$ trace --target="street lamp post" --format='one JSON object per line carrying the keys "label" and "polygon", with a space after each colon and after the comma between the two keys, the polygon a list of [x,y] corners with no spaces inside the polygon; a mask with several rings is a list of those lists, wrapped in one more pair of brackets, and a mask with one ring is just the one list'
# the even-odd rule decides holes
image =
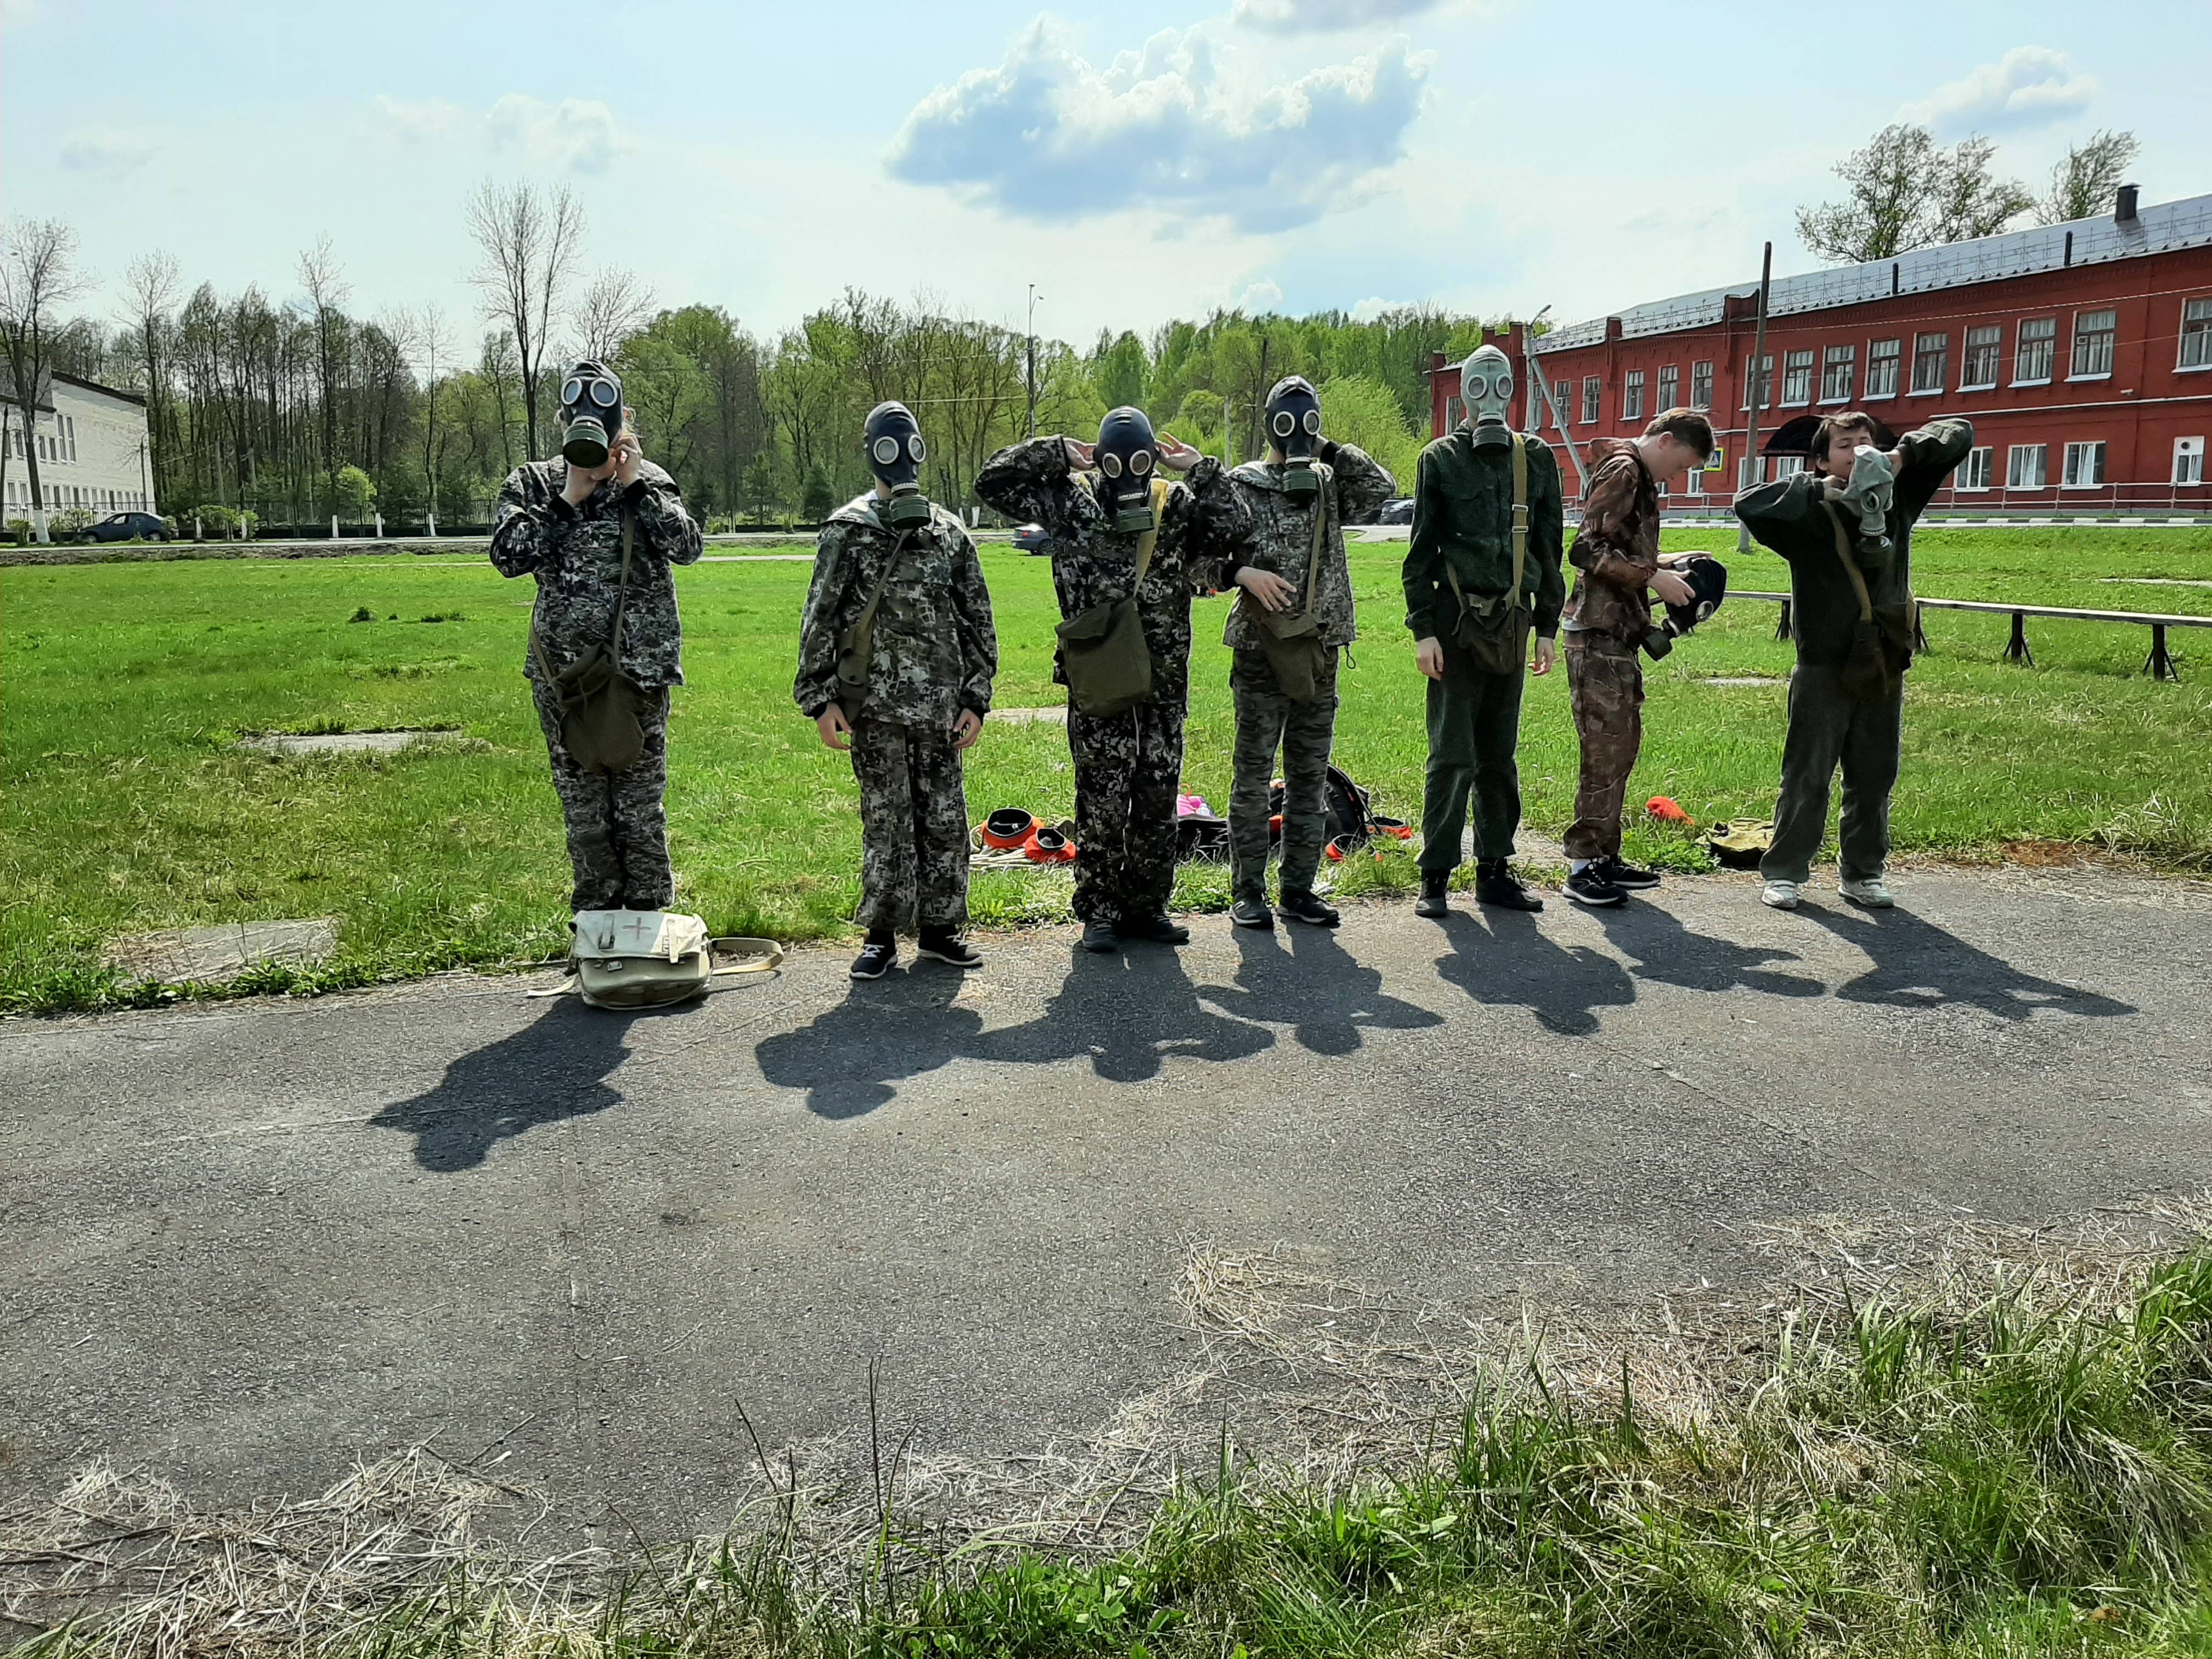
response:
{"label": "street lamp post", "polygon": [[1036,435],[1036,404],[1037,400],[1036,334],[1034,325],[1035,306],[1041,296],[1032,283],[1028,284],[1028,312],[1026,340],[1028,406],[1027,417],[1027,435],[1032,441]]}

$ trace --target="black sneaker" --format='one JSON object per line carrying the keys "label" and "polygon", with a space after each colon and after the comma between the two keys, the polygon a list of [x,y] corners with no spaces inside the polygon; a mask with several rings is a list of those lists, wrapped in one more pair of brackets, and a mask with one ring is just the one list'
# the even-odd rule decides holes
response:
{"label": "black sneaker", "polygon": [[1303,891],[1285,891],[1279,895],[1275,912],[1288,920],[1322,927],[1335,927],[1340,921],[1340,912],[1310,890]]}
{"label": "black sneaker", "polygon": [[1420,890],[1414,905],[1415,915],[1426,919],[1441,919],[1450,915],[1448,899],[1450,872],[1424,872],[1422,875]]}
{"label": "black sneaker", "polygon": [[1566,895],[1576,902],[1592,907],[1611,907],[1626,902],[1627,893],[1620,887],[1607,880],[1601,872],[1603,866],[1592,863],[1571,874],[1565,885]]}
{"label": "black sneaker", "polygon": [[1188,927],[1175,922],[1164,912],[1154,912],[1147,915],[1122,918],[1115,927],[1120,939],[1175,945],[1187,945],[1190,936]]}
{"label": "black sneaker", "polygon": [[1120,935],[1114,922],[1103,917],[1092,917],[1084,927],[1080,942],[1084,950],[1097,953],[1110,953],[1119,949]]}
{"label": "black sneaker", "polygon": [[949,930],[926,930],[921,935],[916,953],[919,957],[934,960],[966,970],[980,968],[983,963],[983,957],[956,933]]}
{"label": "black sneaker", "polygon": [[856,981],[872,981],[882,978],[896,962],[896,946],[895,939],[878,940],[871,939],[867,941],[850,968],[848,976]]}
{"label": "black sneaker", "polygon": [[1662,878],[1658,872],[1626,865],[1617,855],[1595,861],[1591,866],[1605,882],[1626,891],[1639,891],[1655,889],[1661,885]]}
{"label": "black sneaker", "polygon": [[1479,862],[1476,896],[1480,902],[1498,908],[1532,913],[1543,911],[1543,899],[1529,892],[1510,872],[1504,859],[1496,859]]}
{"label": "black sneaker", "polygon": [[1246,896],[1238,897],[1233,902],[1229,912],[1230,919],[1236,927],[1258,929],[1272,929],[1273,923],[1273,913],[1262,897]]}

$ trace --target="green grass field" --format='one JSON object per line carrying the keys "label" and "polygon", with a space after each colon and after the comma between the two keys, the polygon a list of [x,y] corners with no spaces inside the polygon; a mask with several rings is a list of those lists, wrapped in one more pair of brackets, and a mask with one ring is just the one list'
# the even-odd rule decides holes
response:
{"label": "green grass field", "polygon": [[[544,959],[561,948],[568,878],[557,814],[520,670],[532,588],[471,559],[392,557],[9,568],[0,578],[4,618],[4,846],[0,848],[0,1005],[22,1010],[90,1006],[116,994],[96,963],[104,939],[139,930],[237,920],[336,915],[343,954],[317,983],[345,983],[454,965]],[[2155,684],[2140,672],[2149,640],[2141,627],[2038,623],[2033,672],[2002,663],[2005,618],[1930,614],[1933,653],[1913,672],[1895,828],[1902,848],[1981,856],[2013,840],[2119,838],[2155,860],[2201,860],[2212,837],[2212,632],[2177,634],[2185,682]],[[860,833],[848,763],[823,749],[789,701],[794,629],[809,572],[803,562],[707,563],[681,574],[690,684],[677,697],[669,806],[681,902],[720,930],[801,939],[839,933],[856,901]],[[1770,811],[1784,726],[1781,685],[1712,686],[1710,678],[1786,676],[1771,605],[1735,604],[1650,676],[1649,739],[1631,799],[1666,793],[1704,819]],[[2108,579],[2212,582],[2212,531],[2062,529],[1929,532],[1917,543],[1918,587],[1926,595],[2212,615],[2212,586],[2122,585]],[[1417,817],[1424,741],[1420,684],[1400,620],[1396,544],[1355,549],[1355,580],[1368,638],[1345,676],[1338,757],[1388,812]],[[993,725],[969,760],[970,817],[1006,804],[1055,815],[1072,810],[1073,775],[1058,726]],[[1048,705],[1052,602],[1045,562],[988,549],[1001,643],[1000,708]],[[1530,839],[1556,835],[1570,815],[1575,757],[1563,672],[1530,686],[1522,760]],[[1186,787],[1225,805],[1232,730],[1218,603],[1200,605]],[[241,732],[443,727],[451,739],[390,757],[275,757],[238,746]],[[998,925],[1065,915],[1067,875],[982,872],[975,889],[978,921]],[[1340,891],[1410,879],[1410,860],[1400,855],[1340,872]],[[1226,903],[1223,872],[1186,869],[1179,896],[1193,908]],[[1737,588],[1786,587],[1780,562],[1763,554],[1730,562]],[[1692,868],[1697,850],[1639,830],[1636,852]],[[1671,544],[1733,549],[1726,532],[1680,532]]]}

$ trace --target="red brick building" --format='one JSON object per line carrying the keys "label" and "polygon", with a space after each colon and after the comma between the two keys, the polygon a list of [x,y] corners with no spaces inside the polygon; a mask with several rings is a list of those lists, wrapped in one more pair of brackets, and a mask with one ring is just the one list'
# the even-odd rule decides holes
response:
{"label": "red brick building", "polygon": [[[1531,409],[1533,386],[1516,399],[1516,423],[1550,436],[1571,482],[1566,444],[1638,433],[1654,413],[1678,403],[1711,410],[1725,465],[1669,482],[1675,504],[1722,503],[1739,483],[1796,470],[1823,413],[1863,407],[1896,433],[1943,415],[1972,419],[1978,444],[1936,503],[1960,510],[2212,509],[2205,448],[2212,429],[2212,195],[2140,209],[2129,186],[2112,216],[1919,251],[1893,259],[1774,280],[1764,354],[1769,386],[1755,472],[1744,462],[1757,307],[1756,282],[1643,305],[1543,334],[1529,343],[1565,425]],[[1455,368],[1440,362],[1431,379],[1433,424],[1440,434],[1460,419]],[[1497,343],[1525,364],[1519,328]]]}

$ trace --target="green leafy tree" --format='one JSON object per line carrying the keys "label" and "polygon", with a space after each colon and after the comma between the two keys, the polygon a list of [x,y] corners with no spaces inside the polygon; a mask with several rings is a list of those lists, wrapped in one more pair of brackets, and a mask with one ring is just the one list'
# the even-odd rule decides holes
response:
{"label": "green leafy tree", "polygon": [[766,524],[769,509],[775,502],[777,495],[776,469],[772,454],[765,447],[756,455],[745,473],[745,494],[750,504],[755,524]]}
{"label": "green leafy tree", "polygon": [[1401,493],[1409,493],[1422,441],[1405,419],[1391,388],[1376,380],[1362,375],[1322,380],[1316,388],[1322,404],[1324,435],[1338,442],[1352,443],[1370,454],[1395,476]]}
{"label": "green leafy tree", "polygon": [[2082,143],[2071,147],[2053,170],[2047,193],[2035,209],[2039,223],[2055,225],[2097,216],[2112,209],[2118,189],[2141,153],[2141,144],[2133,133],[2107,130],[2096,132]]}
{"label": "green leafy tree", "polygon": [[349,464],[340,467],[332,481],[337,509],[357,523],[365,519],[375,501],[378,491],[374,481],[360,467]]}
{"label": "green leafy tree", "polygon": [[1143,343],[1133,332],[1125,331],[1100,350],[1093,374],[1099,395],[1108,409],[1126,406],[1142,408],[1146,405],[1150,366]]}
{"label": "green leafy tree", "polygon": [[1927,127],[1900,122],[1884,128],[1865,146],[1845,157],[1833,170],[1848,185],[1847,200],[1798,209],[1796,220],[1800,238],[1815,256],[1841,263],[1863,263],[1891,258],[1910,251],[1994,234],[2035,204],[2033,197],[2016,182],[1996,179],[1989,169],[1995,144],[1977,134],[1948,150],[1938,145]]}
{"label": "green leafy tree", "polygon": [[808,469],[805,480],[802,500],[802,515],[807,521],[817,523],[826,520],[834,508],[835,501],[830,479],[823,466],[817,462]]}

